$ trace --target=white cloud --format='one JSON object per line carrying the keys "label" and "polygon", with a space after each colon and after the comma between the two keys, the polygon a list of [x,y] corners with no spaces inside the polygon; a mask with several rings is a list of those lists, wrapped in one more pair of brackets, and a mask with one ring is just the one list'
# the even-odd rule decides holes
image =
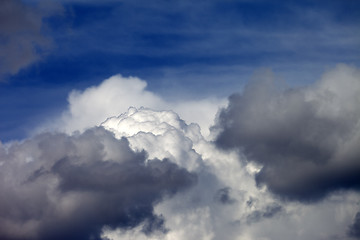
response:
{"label": "white cloud", "polygon": [[226,101],[225,99],[208,98],[199,100],[169,101],[156,94],[146,90],[147,83],[139,78],[133,77],[123,77],[120,75],[115,75],[103,81],[100,85],[87,88],[83,91],[74,90],[70,94],[68,98],[69,105],[67,110],[63,114],[60,120],[45,127],[49,129],[55,128],[70,133],[77,130],[83,131],[85,129],[99,124],[109,117],[116,116],[126,111],[130,107],[146,107],[158,110],[171,110],[175,111],[186,121],[190,123],[193,122],[200,124],[201,130],[204,135],[209,135],[209,127],[213,124],[215,115],[219,108],[225,105]]}

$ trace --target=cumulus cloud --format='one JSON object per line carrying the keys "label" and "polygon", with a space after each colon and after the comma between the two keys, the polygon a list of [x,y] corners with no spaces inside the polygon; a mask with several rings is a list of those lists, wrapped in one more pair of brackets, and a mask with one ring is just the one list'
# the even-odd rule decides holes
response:
{"label": "cumulus cloud", "polygon": [[268,239],[296,239],[300,240],[311,239],[346,239],[346,228],[352,223],[359,194],[349,194],[336,196],[319,204],[307,205],[291,202],[282,202],[275,198],[264,188],[257,188],[254,176],[259,169],[251,162],[247,162],[245,156],[239,156],[237,152],[218,149],[213,143],[208,141],[201,135],[199,127],[195,124],[186,124],[176,113],[169,111],[156,111],[145,108],[131,108],[120,116],[107,119],[102,125],[106,129],[113,132],[118,139],[126,136],[132,149],[138,151],[145,150],[150,157],[165,158],[197,174],[197,184],[185,191],[180,192],[170,199],[161,202],[154,207],[154,212],[159,216],[163,216],[166,233],[146,236],[141,225],[129,230],[121,229],[104,229],[102,236],[113,240],[122,239],[132,239],[141,240],[148,239],[179,240],[186,239],[190,240],[203,239],[223,240]]}
{"label": "cumulus cloud", "polygon": [[175,240],[186,240],[209,239],[213,240],[282,239],[345,239],[354,230],[354,210],[358,208],[359,193],[336,194],[320,203],[307,205],[295,202],[281,202],[264,188],[257,188],[255,178],[260,167],[234,151],[220,149],[212,142],[203,137],[197,124],[188,124],[173,111],[157,111],[146,108],[131,108],[119,116],[109,118],[98,127],[70,135],[63,133],[44,133],[19,143],[11,143],[0,147],[0,189],[2,193],[0,197],[0,239],[122,239],[147,240],[152,239]]}
{"label": "cumulus cloud", "polygon": [[280,86],[272,74],[268,72],[256,79],[247,86],[241,94],[232,95],[229,99],[229,105],[221,111],[217,124],[215,128],[218,132],[217,145],[227,149],[231,148],[238,149],[247,156],[248,161],[253,161],[263,166],[255,178],[258,184],[265,184],[270,191],[286,199],[305,201],[315,201],[323,198],[329,193],[340,190],[360,190],[360,153],[359,149],[360,141],[360,70],[346,65],[338,65],[335,69],[328,71],[319,82],[311,86],[299,89],[286,89]]}
{"label": "cumulus cloud", "polygon": [[52,43],[50,38],[43,33],[44,27],[43,19],[54,14],[59,14],[62,10],[60,6],[56,4],[39,2],[35,5],[26,4],[19,0],[1,0],[0,5],[0,76],[4,74],[16,74],[21,69],[39,60],[51,47]]}
{"label": "cumulus cloud", "polygon": [[120,75],[116,75],[104,80],[99,86],[93,86],[81,91],[75,90],[70,93],[68,99],[69,104],[68,108],[63,114],[60,121],[56,121],[55,127],[53,123],[49,128],[56,128],[69,133],[78,130],[82,131],[87,128],[100,124],[106,119],[110,117],[119,115],[121,113],[126,112],[129,107],[146,107],[157,110],[170,110],[175,111],[184,119],[189,122],[195,122],[200,124],[201,130],[204,135],[209,135],[209,128],[213,123],[215,114],[221,106],[225,105],[226,100],[222,99],[210,98],[197,100],[173,101],[168,101],[162,97],[146,89],[147,83],[139,78],[133,77],[124,77]]}
{"label": "cumulus cloud", "polygon": [[[156,111],[146,108],[131,108],[126,112],[117,117],[112,117],[103,122],[102,126],[108,130],[114,132],[117,138],[127,137],[132,149],[138,151],[144,150],[148,153],[150,158],[165,158],[188,170],[196,173],[198,181],[194,187],[178,195],[171,200],[163,202],[155,206],[155,213],[164,217],[166,227],[169,231],[164,235],[153,239],[232,239],[236,236],[238,227],[234,222],[238,221],[256,209],[263,209],[269,200],[259,201],[251,207],[246,207],[246,199],[250,199],[250,195],[254,193],[254,198],[258,198],[262,194],[257,192],[254,180],[241,165],[236,154],[226,153],[217,150],[215,146],[203,137],[197,124],[187,124],[175,113],[171,111]],[[138,239],[146,239],[139,226],[130,232],[125,230],[105,231],[103,236],[113,239],[121,239],[131,237]],[[244,181],[243,185],[238,183]]]}
{"label": "cumulus cloud", "polygon": [[[222,110],[213,132],[219,137],[215,141],[203,136],[203,128],[213,122],[200,114],[210,106],[214,118],[219,102],[212,105],[208,99],[201,101],[168,102],[146,89],[146,83],[138,78],[125,78],[117,75],[96,86],[72,93],[69,98],[69,108],[55,126],[68,133],[42,133],[20,143],[10,143],[0,147],[0,191],[5,194],[0,195],[0,239],[79,239],[190,240],[207,239],[211,240],[288,239],[300,240],[349,239],[357,237],[359,193],[357,189],[357,162],[359,137],[358,118],[358,69],[342,65],[326,73],[321,81],[306,88],[289,90],[274,84],[275,79],[267,78],[253,82],[243,92],[230,98],[228,107]],[[166,110],[171,108],[189,112],[187,120],[174,111]],[[204,120],[204,124],[189,123]],[[293,199],[301,201],[281,201],[284,199]]]}
{"label": "cumulus cloud", "polygon": [[92,128],[81,134],[71,136],[64,134],[42,134],[21,143],[14,143],[7,147],[1,145],[0,188],[2,193],[0,197],[0,239],[100,239],[100,234],[103,227],[111,228],[132,228],[141,224],[141,231],[146,235],[154,231],[166,232],[161,216],[154,213],[154,205],[163,199],[171,196],[181,190],[188,188],[196,183],[196,175],[191,173],[166,159],[148,159],[145,152],[135,152],[130,149],[128,141],[124,138],[116,139],[113,134],[101,128]]}

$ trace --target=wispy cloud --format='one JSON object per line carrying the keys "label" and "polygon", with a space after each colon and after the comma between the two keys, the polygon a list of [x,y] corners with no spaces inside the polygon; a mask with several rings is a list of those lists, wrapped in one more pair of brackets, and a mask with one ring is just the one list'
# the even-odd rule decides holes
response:
{"label": "wispy cloud", "polygon": [[52,48],[52,37],[44,34],[45,26],[43,19],[52,15],[61,13],[62,7],[56,4],[42,4],[41,2],[35,5],[31,4],[26,4],[19,0],[5,0],[0,2],[0,34],[1,38],[0,47],[0,81],[4,75],[19,73],[18,72],[22,69],[39,60]]}

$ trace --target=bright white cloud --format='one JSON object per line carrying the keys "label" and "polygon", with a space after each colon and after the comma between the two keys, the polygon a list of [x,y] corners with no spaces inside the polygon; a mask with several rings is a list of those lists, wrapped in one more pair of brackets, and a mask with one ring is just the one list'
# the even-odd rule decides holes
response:
{"label": "bright white cloud", "polygon": [[220,99],[210,98],[198,100],[173,101],[169,101],[156,94],[146,90],[147,83],[139,78],[133,77],[123,77],[120,75],[115,75],[103,81],[100,85],[90,87],[82,91],[75,90],[70,93],[68,100],[69,104],[68,108],[63,114],[60,121],[56,121],[55,126],[52,123],[48,128],[55,128],[70,133],[77,130],[83,131],[85,129],[99,124],[109,117],[116,116],[126,111],[130,107],[146,107],[158,110],[171,110],[175,111],[186,121],[190,123],[195,122],[199,124],[202,132],[205,136],[209,134],[209,128],[214,122],[214,117],[219,108],[225,105],[226,99]]}

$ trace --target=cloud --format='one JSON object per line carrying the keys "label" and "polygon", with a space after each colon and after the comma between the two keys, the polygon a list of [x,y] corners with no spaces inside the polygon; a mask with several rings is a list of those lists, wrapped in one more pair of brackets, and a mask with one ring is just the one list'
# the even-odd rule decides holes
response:
{"label": "cloud", "polygon": [[[116,75],[95,86],[90,87],[82,91],[73,91],[69,98],[69,106],[59,121],[55,125],[69,133],[78,130],[82,132],[94,125],[99,125],[114,133],[117,140],[126,137],[132,150],[136,152],[146,151],[149,159],[165,159],[190,172],[196,173],[197,183],[185,191],[180,191],[171,198],[166,198],[152,206],[155,218],[149,217],[135,226],[126,228],[102,227],[101,232],[102,238],[115,240],[132,238],[137,240],[148,239],[178,240],[185,239],[219,239],[223,240],[268,238],[269,239],[323,239],[324,236],[335,239],[347,239],[347,229],[352,223],[358,194],[349,192],[343,193],[334,192],[330,197],[323,198],[331,189],[319,190],[320,195],[309,197],[309,190],[298,199],[288,195],[276,195],[288,199],[295,199],[307,202],[322,198],[320,203],[307,205],[297,202],[280,201],[269,192],[275,192],[266,181],[259,181],[259,176],[264,170],[264,163],[256,159],[245,151],[239,151],[238,145],[233,149],[228,146],[223,149],[203,135],[204,129],[211,125],[220,101],[208,99],[197,101],[188,100],[168,101],[146,89],[146,82],[138,78]],[[242,106],[263,112],[257,106],[279,96],[285,100],[278,102],[285,105],[288,95],[292,97],[294,103],[304,98],[308,101],[317,103],[316,108],[322,118],[335,118],[339,115],[337,111],[343,111],[342,116],[354,116],[346,113],[358,105],[352,102],[357,93],[356,80],[357,72],[352,68],[340,65],[337,69],[329,71],[317,84],[306,89],[295,89],[289,92],[280,84],[273,86],[271,81],[264,85],[261,81],[243,90],[249,100]],[[338,78],[350,80],[348,88],[341,98],[330,97],[332,105],[326,104],[329,100],[318,95],[333,96],[335,90],[339,91]],[[307,115],[307,105],[299,104],[289,115],[311,117],[311,111]],[[347,149],[356,149],[356,133],[352,140],[348,138]],[[264,120],[248,114],[249,123]],[[212,133],[216,135],[221,129],[218,124]],[[311,121],[321,125],[320,116]],[[258,183],[268,184],[268,188],[259,188]],[[253,89],[251,93],[258,91],[262,94],[249,94],[249,88]],[[146,229],[152,229],[152,235],[146,234]],[[337,154],[351,153],[344,149]],[[333,177],[341,176],[342,171],[338,171]],[[313,178],[306,180],[313,185]],[[306,129],[306,121],[301,126]],[[322,171],[327,173],[329,166]],[[297,110],[304,111],[296,115]],[[285,157],[290,153],[284,151]],[[297,162],[293,160],[288,166]],[[312,191],[318,190],[315,185]],[[338,131],[331,136],[337,136]],[[199,126],[198,121],[204,122]],[[233,103],[230,98],[229,105]]]}
{"label": "cloud", "polygon": [[70,133],[77,130],[82,131],[92,126],[99,125],[105,120],[110,117],[117,116],[121,113],[126,112],[129,107],[145,107],[157,110],[170,110],[175,111],[184,119],[188,122],[195,122],[200,124],[202,134],[209,135],[209,128],[213,123],[215,114],[221,106],[225,105],[226,99],[208,98],[197,100],[190,99],[183,101],[178,100],[172,101],[167,100],[160,96],[146,89],[148,83],[136,77],[124,77],[120,75],[114,75],[96,86],[89,87],[82,91],[74,90],[69,94],[68,101],[69,102],[68,109],[63,112],[62,116],[54,120],[44,128],[47,129],[56,129]]}
{"label": "cloud", "polygon": [[144,240],[155,239],[169,240],[196,239],[226,240],[263,239],[294,239],[299,240],[314,239],[346,239],[347,229],[354,221],[354,210],[358,208],[359,193],[350,192],[333,195],[316,204],[306,204],[280,201],[264,188],[257,188],[255,178],[256,174],[259,170],[258,166],[236,151],[219,149],[214,143],[203,137],[197,124],[188,124],[172,111],[159,111],[146,108],[132,108],[116,117],[110,117],[99,126],[71,135],[63,133],[44,133],[18,143],[9,143],[0,147],[0,191],[5,194],[0,195],[0,238],[5,239],[109,239],[113,240],[122,239]]}
{"label": "cloud", "polygon": [[[144,150],[148,153],[150,158],[165,158],[188,170],[197,174],[197,183],[194,187],[176,195],[170,200],[163,201],[155,207],[155,213],[164,217],[165,221],[165,226],[168,231],[165,235],[155,237],[155,239],[230,239],[238,233],[237,226],[231,223],[234,219],[241,218],[249,213],[254,209],[262,208],[266,201],[255,204],[252,209],[244,208],[245,204],[243,200],[248,198],[252,193],[255,197],[259,197],[254,181],[240,165],[236,154],[223,153],[218,151],[214,145],[203,137],[197,124],[187,124],[175,113],[171,111],[156,111],[146,108],[131,108],[120,116],[107,119],[102,125],[106,129],[115,133],[116,138],[127,137],[132,149],[138,151]],[[102,235],[111,239],[124,239],[131,237],[135,239],[147,239],[141,231],[142,226],[129,231],[119,230],[112,231],[107,229]],[[248,184],[238,184],[242,180]],[[254,189],[256,193],[248,191]]]}
{"label": "cloud", "polygon": [[230,204],[234,203],[234,200],[232,199],[230,194],[231,190],[229,187],[224,187],[226,188],[222,188],[217,191],[214,197],[214,199],[218,202],[222,204]]}
{"label": "cloud", "polygon": [[113,134],[101,128],[92,128],[81,134],[71,135],[46,133],[20,143],[14,143],[9,146],[1,146],[0,187],[2,193],[0,199],[0,239],[100,239],[100,234],[103,227],[112,228],[132,228],[141,224],[144,235],[150,234],[154,231],[166,232],[163,217],[154,213],[154,205],[162,200],[192,186],[196,183],[196,175],[191,173],[166,159],[148,159],[145,151],[135,152],[130,149],[128,141],[124,138],[118,139],[114,138]]}
{"label": "cloud", "polygon": [[329,193],[340,190],[360,190],[360,164],[359,160],[360,128],[360,73],[359,69],[340,64],[336,68],[325,73],[320,81],[313,85],[305,88],[291,89],[284,89],[270,72],[266,72],[259,76],[245,88],[243,93],[232,95],[229,99],[229,105],[221,111],[216,127],[218,134],[216,142],[218,146],[227,149],[231,148],[238,149],[247,156],[248,160],[263,165],[256,177],[258,185],[264,184],[275,194],[286,199],[305,201],[315,201],[323,198]]}
{"label": "cloud", "polygon": [[52,46],[51,38],[44,34],[44,18],[48,17],[52,15],[61,13],[62,9],[59,5],[52,3],[44,3],[40,1],[36,5],[26,4],[19,0],[4,0],[0,2],[0,35],[1,39],[0,44],[0,75],[11,74],[16,74],[21,69],[41,59]]}
{"label": "cloud", "polygon": [[88,88],[83,91],[72,91],[68,98],[69,106],[69,110],[64,113],[63,119],[64,123],[63,124],[66,131],[71,132],[75,130],[83,130],[86,128],[99,124],[109,117],[114,116],[126,111],[130,106],[139,107],[145,104],[150,106],[162,106],[163,104],[162,100],[154,94],[146,90],[146,82],[134,77],[125,78],[120,75],[116,75],[105,80],[98,86],[93,86]]}
{"label": "cloud", "polygon": [[348,233],[349,236],[354,238],[356,239],[360,239],[360,212],[359,213],[358,211],[356,215],[353,223],[350,227]]}
{"label": "cloud", "polygon": [[346,228],[351,223],[359,194],[342,194],[333,199],[326,199],[323,203],[306,205],[292,202],[282,202],[275,198],[265,189],[257,189],[254,177],[256,166],[250,166],[253,162],[247,163],[245,156],[240,157],[236,152],[220,150],[211,142],[203,138],[196,124],[187,124],[175,113],[171,111],[156,111],[145,108],[131,108],[126,112],[116,117],[110,118],[101,125],[113,132],[117,138],[126,137],[132,149],[138,151],[144,150],[148,153],[150,158],[166,158],[184,168],[197,174],[197,184],[186,191],[181,192],[155,206],[154,211],[156,215],[164,217],[164,225],[167,230],[166,234],[157,234],[150,236],[144,235],[141,225],[129,230],[121,229],[104,229],[102,236],[113,240],[130,238],[138,240],[149,239],[177,240],[186,239],[192,240],[199,239],[229,240],[240,239],[287,239],[291,238],[300,240],[311,239],[321,239],[336,236],[340,239],[346,239]]}
{"label": "cloud", "polygon": [[261,219],[266,218],[271,218],[273,217],[280,212],[281,212],[282,208],[281,206],[275,203],[271,204],[273,205],[267,205],[265,209],[261,211],[259,210],[254,211],[250,214],[247,217],[247,223],[249,224],[260,221]]}
{"label": "cloud", "polygon": [[110,118],[101,124],[104,128],[114,133],[117,138],[126,137],[129,141],[131,147],[136,151],[140,151],[144,150],[148,153],[150,158],[166,158],[191,171],[201,169],[204,164],[200,154],[194,150],[194,144],[200,141],[205,141],[200,132],[199,126],[193,123],[188,125],[175,113],[171,111],[156,111],[145,108],[136,109],[131,107],[128,111],[117,117]]}
{"label": "cloud", "polygon": [[[357,127],[358,85],[358,70],[341,64],[336,69],[328,71],[320,82],[306,88],[289,90],[272,78],[270,73],[265,72],[265,80],[256,80],[244,89],[243,93],[230,98],[228,107],[220,112],[218,121],[209,137],[204,137],[204,130],[213,123],[218,108],[223,103],[221,99],[184,100],[170,101],[146,89],[146,82],[138,78],[116,75],[82,91],[71,91],[68,109],[54,123],[42,128],[44,132],[20,143],[10,143],[0,148],[0,173],[1,179],[0,190],[6,194],[0,197],[4,207],[0,209],[1,224],[0,231],[5,239],[38,239],[59,238],[130,239],[194,240],[199,239],[223,240],[266,239],[350,239],[356,232],[356,219],[353,212],[358,211],[359,192],[354,191],[337,192],[342,189],[357,190],[352,184],[356,181],[359,132]],[[285,142],[293,136],[298,137],[291,141],[291,151],[278,144]],[[281,179],[283,184],[280,193],[277,179]],[[54,133],[54,127],[67,133]],[[213,135],[218,136],[217,141],[211,141]],[[227,138],[221,139],[226,129]],[[291,199],[301,201],[281,201]],[[52,133],[46,132],[49,127]],[[329,159],[322,158],[331,155]]]}

